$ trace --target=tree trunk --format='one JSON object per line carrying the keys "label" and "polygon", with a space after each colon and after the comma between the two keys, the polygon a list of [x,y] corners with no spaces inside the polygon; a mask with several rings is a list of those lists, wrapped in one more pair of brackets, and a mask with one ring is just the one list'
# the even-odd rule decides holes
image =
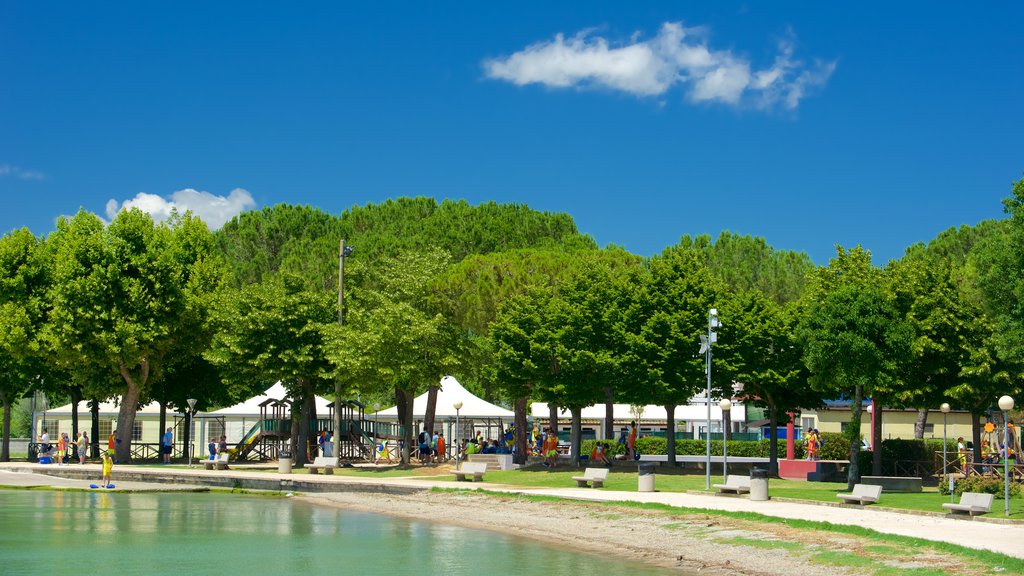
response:
{"label": "tree trunk", "polygon": [[115,439],[115,459],[118,463],[125,464],[131,462],[131,447],[134,425],[142,389],[148,381],[150,366],[148,361],[144,359],[138,363],[139,375],[133,375],[126,363],[122,360],[119,364],[119,371],[126,384],[125,392],[122,396],[117,423],[117,433]]}
{"label": "tree trunk", "polygon": [[[167,427],[166,422],[166,402],[162,400],[159,403],[160,408],[159,419],[159,425],[158,430],[161,441],[161,451],[162,449],[162,441],[163,435]],[[188,455],[188,440],[186,440],[185,448],[186,452],[186,460]],[[191,436],[191,425],[188,428],[188,435]]]}
{"label": "tree trunk", "polygon": [[[403,465],[409,465],[409,454],[412,447],[412,403],[409,399],[404,389],[396,386],[395,391],[396,407],[399,419],[402,437],[400,453],[400,458]],[[458,440],[456,440],[456,450],[458,450]],[[456,436],[460,435],[457,431]]]}
{"label": "tree trunk", "polygon": [[296,399],[301,402],[299,420],[297,424],[296,443],[295,465],[302,468],[309,460],[311,434],[310,433],[311,424],[315,418],[315,395],[310,381],[301,377],[297,382],[297,388],[301,398]]}
{"label": "tree trunk", "polygon": [[438,389],[439,391],[439,386],[436,385],[428,387],[428,394],[426,410],[424,417],[424,427],[427,432],[432,435],[435,431],[434,427],[435,423],[435,417]]}
{"label": "tree trunk", "polygon": [[872,474],[878,476],[882,476],[882,428],[884,413],[884,409],[881,403],[875,402],[873,398],[872,405],[873,405],[874,425],[872,431]]}
{"label": "tree trunk", "polygon": [[72,386],[70,390],[71,395],[72,417],[72,432],[71,441],[73,442],[77,439],[79,430],[79,422],[78,405],[82,398],[81,388],[78,386]]}
{"label": "tree trunk", "polygon": [[579,460],[581,443],[582,427],[582,407],[570,407],[571,417],[570,450],[570,460],[573,467],[579,467]]}
{"label": "tree trunk", "polygon": [[923,439],[929,413],[928,409],[919,409],[916,421],[914,427],[914,439]]}
{"label": "tree trunk", "polygon": [[9,399],[6,393],[0,390],[0,401],[3,405],[2,440],[0,444],[0,462],[10,462],[10,437],[11,415],[11,408]]}
{"label": "tree trunk", "polygon": [[99,409],[100,401],[97,397],[90,400],[90,412],[91,420],[90,433],[91,431],[90,454],[91,458],[98,458],[100,454],[99,450]]}
{"label": "tree trunk", "polygon": [[[976,412],[972,412],[971,416],[972,426],[972,440],[973,446],[972,450],[974,462],[981,462],[981,432],[980,415]],[[992,415],[999,414],[994,418],[998,418],[1001,424],[1002,418],[1002,411],[995,410]],[[994,449],[999,450],[998,445]]]}
{"label": "tree trunk", "polygon": [[[615,439],[614,420],[614,395],[611,387],[607,385],[604,389],[605,397],[605,420],[603,434],[602,434],[605,439]],[[670,419],[670,426],[672,422]]]}
{"label": "tree trunk", "polygon": [[549,404],[549,427],[557,436],[558,430],[558,407],[553,404]]}
{"label": "tree trunk", "polygon": [[850,464],[848,468],[848,491],[852,491],[855,485],[859,482],[860,476],[859,464],[858,464],[861,441],[860,431],[861,425],[862,405],[862,389],[859,384],[855,386],[855,392],[851,408],[851,419],[848,430],[848,437],[850,441]]}
{"label": "tree trunk", "polygon": [[525,465],[527,461],[527,439],[528,435],[527,424],[527,407],[528,397],[516,398],[514,405],[515,417],[514,421],[515,425],[514,461],[516,464]]}
{"label": "tree trunk", "polygon": [[769,475],[773,477],[778,477],[778,417],[776,407],[774,401],[768,400],[769,425],[770,429],[769,434]]}
{"label": "tree trunk", "polygon": [[666,436],[666,445],[667,465],[670,469],[676,467],[676,449],[675,436],[674,413],[676,406],[675,404],[666,404],[664,406],[666,413],[666,419],[668,426],[668,430]]}

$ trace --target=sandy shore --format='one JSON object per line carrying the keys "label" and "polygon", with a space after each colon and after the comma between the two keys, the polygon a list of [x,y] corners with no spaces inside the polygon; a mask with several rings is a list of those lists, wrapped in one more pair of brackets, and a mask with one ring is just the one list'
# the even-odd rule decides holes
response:
{"label": "sandy shore", "polygon": [[[683,573],[815,576],[863,574],[863,569],[830,565],[819,553],[827,551],[843,552],[853,550],[862,553],[881,542],[842,534],[796,529],[780,524],[767,524],[703,514],[677,514],[579,502],[543,502],[514,497],[453,492],[427,492],[416,495],[382,495],[374,497],[369,505],[365,494],[336,493],[301,496],[310,502],[506,533],[585,551],[596,551],[657,566],[678,570]],[[924,554],[914,557],[914,563],[892,564],[904,568],[941,568],[951,573],[970,574],[974,567],[961,565],[959,559]]]}

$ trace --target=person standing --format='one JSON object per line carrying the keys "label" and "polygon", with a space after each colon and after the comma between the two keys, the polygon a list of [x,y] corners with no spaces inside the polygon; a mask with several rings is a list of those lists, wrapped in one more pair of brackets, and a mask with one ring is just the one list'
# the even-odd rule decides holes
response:
{"label": "person standing", "polygon": [[101,487],[110,487],[110,484],[112,472],[113,461],[111,453],[108,451],[103,453],[102,470],[102,476]]}
{"label": "person standing", "polygon": [[545,460],[544,465],[552,468],[557,465],[558,453],[557,449],[558,441],[558,436],[552,428],[549,428],[547,436],[544,443],[543,453]]}
{"label": "person standing", "polygon": [[47,428],[44,427],[41,434],[39,438],[39,457],[49,457],[52,455],[50,453],[52,448],[50,443],[50,439]]}
{"label": "person standing", "polygon": [[161,449],[162,459],[164,464],[170,464],[170,462],[173,446],[173,437],[172,428],[168,427],[162,437],[161,444]]}
{"label": "person standing", "polygon": [[438,446],[439,434],[435,431],[431,438],[431,460],[435,463],[439,463],[438,452],[437,448]]}
{"label": "person standing", "polygon": [[65,459],[68,448],[68,438],[67,433],[61,433],[58,439],[57,448],[57,460],[58,466],[63,466],[65,462]]}
{"label": "person standing", "polygon": [[77,440],[77,447],[79,462],[84,465],[86,462],[87,452],[89,443],[89,439],[87,433],[83,431],[79,436]]}
{"label": "person standing", "polygon": [[437,461],[439,463],[445,460],[446,452],[446,446],[444,437],[442,432],[438,432],[437,436],[436,445]]}
{"label": "person standing", "polygon": [[637,425],[636,421],[632,421],[627,439],[627,460],[631,461],[635,459],[635,444],[637,437]]}

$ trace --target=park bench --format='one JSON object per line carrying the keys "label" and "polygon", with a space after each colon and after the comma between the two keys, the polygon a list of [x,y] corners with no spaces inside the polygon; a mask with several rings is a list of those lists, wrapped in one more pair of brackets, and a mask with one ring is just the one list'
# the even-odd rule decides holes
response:
{"label": "park bench", "polygon": [[325,475],[333,475],[334,469],[337,465],[337,459],[333,457],[320,456],[315,458],[313,463],[308,463],[304,466],[309,470],[309,474],[318,474],[319,470],[323,469]]}
{"label": "park bench", "polygon": [[855,484],[853,491],[849,494],[841,493],[837,494],[837,497],[847,503],[856,503],[863,505],[877,503],[880,497],[883,487],[880,485]]}
{"label": "park bench", "polygon": [[994,498],[994,494],[963,492],[959,504],[947,503],[942,503],[943,508],[949,510],[951,514],[968,514],[971,516],[981,515],[990,512]]}
{"label": "park bench", "polygon": [[218,455],[213,460],[204,460],[203,462],[206,470],[224,470],[228,468],[229,458],[229,454],[225,452]]}
{"label": "park bench", "polygon": [[461,481],[470,476],[472,477],[472,481],[483,480],[483,476],[487,470],[487,463],[483,463],[463,462],[458,469],[453,472],[457,481]]}
{"label": "park bench", "polygon": [[731,475],[727,477],[725,484],[716,484],[712,487],[719,489],[720,493],[732,493],[738,495],[750,492],[750,479],[746,476],[739,476]]}
{"label": "park bench", "polygon": [[604,483],[607,479],[610,471],[606,468],[586,468],[583,476],[575,476],[571,478],[576,482],[577,487],[589,487],[591,483],[593,488],[602,488]]}

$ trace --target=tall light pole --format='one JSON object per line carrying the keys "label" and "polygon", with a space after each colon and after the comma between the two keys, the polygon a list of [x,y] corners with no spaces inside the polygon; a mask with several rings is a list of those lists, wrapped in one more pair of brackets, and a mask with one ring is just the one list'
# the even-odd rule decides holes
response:
{"label": "tall light pole", "polygon": [[[947,416],[951,409],[950,405],[947,403],[942,403],[939,408],[943,414],[943,463],[942,476],[944,477],[947,473],[948,468],[947,459]],[[952,503],[954,500],[952,477],[950,476],[949,481],[950,499]]]}
{"label": "tall light pole", "polygon": [[459,423],[459,412],[463,406],[463,402],[461,401],[455,401],[452,405],[456,412],[456,429],[454,441],[455,442],[456,458],[456,469],[460,468],[459,467],[461,451],[459,444],[459,437],[461,433]]}
{"label": "tall light pole", "polygon": [[722,412],[723,442],[723,481],[728,483],[727,464],[727,443],[728,433],[727,429],[730,412],[732,406],[731,402],[727,397],[726,399],[721,400],[719,405]]}
{"label": "tall light pole", "polygon": [[192,462],[194,439],[194,424],[195,406],[198,400],[194,398],[190,398],[186,400],[189,407],[188,421],[189,439],[189,445],[185,448],[189,451],[188,460],[188,466],[192,468]]}
{"label": "tall light pole", "polygon": [[1004,480],[1004,492],[1005,514],[1008,518],[1010,514],[1009,507],[1009,452],[1010,444],[1008,430],[1008,412],[1014,408],[1014,401],[1012,397],[1005,395],[998,399],[998,406],[1003,413],[1004,429],[1003,442]]}
{"label": "tall light pole", "polygon": [[700,336],[701,344],[700,352],[705,354],[706,364],[707,389],[706,391],[707,413],[706,444],[706,490],[710,490],[711,446],[710,438],[711,420],[711,372],[712,346],[717,340],[717,335],[716,331],[721,325],[718,319],[718,312],[716,308],[711,308],[709,312],[708,321],[708,334]]}
{"label": "tall light pole", "polygon": [[[336,464],[340,465],[340,443],[341,421],[340,408],[341,382],[340,378],[336,378],[335,389],[335,397],[334,402],[335,406],[334,417],[333,446],[333,453],[336,460]],[[339,253],[339,271],[338,294],[338,320],[339,326],[343,326],[343,290],[344,266],[345,258],[351,255],[354,248],[353,246],[346,246],[344,237],[340,240]]]}

